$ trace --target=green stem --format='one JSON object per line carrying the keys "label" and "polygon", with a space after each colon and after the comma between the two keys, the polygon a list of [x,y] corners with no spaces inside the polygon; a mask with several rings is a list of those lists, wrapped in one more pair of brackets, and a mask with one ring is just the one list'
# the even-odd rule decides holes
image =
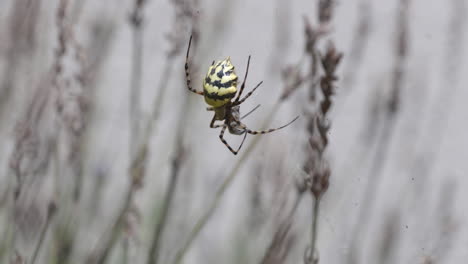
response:
{"label": "green stem", "polygon": [[[199,219],[191,231],[188,238],[183,245],[176,254],[175,259],[173,263],[178,264],[182,262],[183,258],[193,242],[212,215],[217,208],[226,190],[230,186],[242,165],[249,155],[250,155],[257,145],[260,139],[258,136],[253,139],[251,144],[247,147],[243,153],[237,161],[230,173],[216,192],[214,199],[210,205],[207,210]],[[263,128],[270,124],[273,118],[276,114],[282,100],[277,100],[272,110],[264,123]]]}
{"label": "green stem", "polygon": [[311,244],[310,249],[311,247],[311,252],[310,259],[313,261],[310,263],[314,263],[314,253],[316,252],[315,247],[316,249],[316,242],[318,230],[317,231],[318,225],[318,220],[319,210],[320,198],[318,198],[314,201],[313,206],[313,216],[312,220],[311,237]]}
{"label": "green stem", "polygon": [[37,257],[42,245],[53,217],[55,214],[56,208],[54,204],[53,203],[49,204],[49,205],[46,222],[42,230],[40,235],[39,240],[34,251],[31,261],[31,264],[34,264],[36,261]]}

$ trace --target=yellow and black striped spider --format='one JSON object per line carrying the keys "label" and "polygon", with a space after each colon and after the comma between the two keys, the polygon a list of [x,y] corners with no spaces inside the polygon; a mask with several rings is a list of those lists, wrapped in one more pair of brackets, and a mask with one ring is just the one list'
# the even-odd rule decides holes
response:
{"label": "yellow and black striped spider", "polygon": [[[242,93],[244,89],[248,73],[250,60],[250,55],[248,58],[246,73],[238,94],[234,101],[230,101],[236,96],[237,90],[237,83],[238,77],[235,73],[234,68],[229,57],[224,60],[217,62],[213,61],[203,82],[203,91],[198,91],[192,88],[188,61],[189,59],[189,53],[192,39],[191,35],[189,42],[186,56],[185,69],[187,88],[192,92],[204,96],[205,101],[210,107],[207,108],[208,111],[214,111],[214,115],[210,124],[210,128],[215,128],[222,127],[219,138],[234,155],[237,155],[243,144],[247,134],[266,134],[283,128],[294,122],[298,117],[294,119],[287,124],[277,128],[260,131],[249,130],[241,121],[240,112],[240,106],[262,83],[262,81],[255,86],[246,96],[240,99]],[[236,151],[223,139],[226,128],[231,134],[238,135],[244,134],[244,138]],[[215,125],[215,120],[224,121],[224,123]]]}

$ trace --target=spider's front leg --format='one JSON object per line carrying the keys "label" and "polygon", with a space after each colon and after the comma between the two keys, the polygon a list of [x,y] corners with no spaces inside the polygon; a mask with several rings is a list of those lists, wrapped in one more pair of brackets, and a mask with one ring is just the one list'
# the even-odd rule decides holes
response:
{"label": "spider's front leg", "polygon": [[254,92],[263,82],[264,81],[260,81],[245,97],[240,100],[234,102],[233,104],[235,105],[239,105],[246,101]]}
{"label": "spider's front leg", "polygon": [[247,63],[246,71],[243,82],[242,83],[238,94],[236,100],[235,98],[234,102],[238,102],[240,98],[245,87],[245,85],[248,74],[249,69],[250,61],[251,56],[249,55]]}
{"label": "spider's front leg", "polygon": [[251,96],[254,91],[261,85],[263,81],[262,81],[250,92],[243,98],[242,99],[240,98],[245,87],[246,80],[247,80],[251,56],[249,55],[245,74],[244,79],[242,83],[238,94],[236,98],[233,103],[235,104],[233,105],[239,105],[244,102],[247,98]]}

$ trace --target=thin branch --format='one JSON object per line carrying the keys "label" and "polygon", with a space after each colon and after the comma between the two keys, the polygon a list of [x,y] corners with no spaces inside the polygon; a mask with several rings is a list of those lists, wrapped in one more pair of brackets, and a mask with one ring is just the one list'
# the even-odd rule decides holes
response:
{"label": "thin branch", "polygon": [[[283,221],[279,224],[277,229],[274,234],[269,246],[265,253],[264,257],[262,259],[261,264],[277,263],[278,261],[284,262],[286,255],[280,255],[283,254],[288,254],[281,251],[284,250],[284,245],[286,242],[287,236],[290,231],[292,224],[294,216],[304,195],[303,194],[307,190],[303,189],[298,191],[298,193],[294,202],[293,206],[288,214]],[[282,256],[279,259],[278,255]]]}
{"label": "thin branch", "polygon": [[[192,243],[206,224],[213,214],[218,207],[226,191],[230,186],[233,181],[237,175],[237,173],[258,144],[261,138],[262,137],[254,137],[249,145],[241,155],[231,170],[229,174],[225,179],[221,185],[217,190],[214,198],[203,215],[199,218],[194,226],[190,232],[187,240],[183,243],[181,248],[177,251],[175,259],[173,262],[178,264],[182,262],[183,258],[191,246]],[[276,102],[269,113],[264,122],[262,127],[268,127],[271,122],[276,114],[282,102],[284,102],[284,100],[281,96]]]}
{"label": "thin branch", "polygon": [[391,94],[387,104],[386,115],[386,119],[382,126],[382,134],[378,143],[375,155],[369,173],[369,180],[365,187],[362,199],[362,205],[352,231],[351,238],[351,253],[347,263],[358,263],[358,256],[359,236],[362,236],[363,232],[366,228],[371,218],[371,213],[375,199],[375,194],[378,189],[383,169],[387,156],[389,147],[394,135],[395,130],[396,118],[400,108],[401,100],[400,95],[405,75],[408,50],[408,38],[409,34],[408,29],[409,10],[410,0],[400,0],[398,7],[398,14],[396,18],[397,28],[397,35],[395,43],[395,55],[396,59],[393,71],[391,87]]}
{"label": "thin branch", "polygon": [[130,18],[130,22],[132,29],[133,37],[132,60],[130,88],[129,117],[130,132],[129,135],[129,149],[130,157],[134,157],[135,146],[139,143],[140,137],[140,117],[141,115],[140,110],[141,88],[143,57],[143,35],[142,31],[143,17],[143,7],[146,1],[147,0],[135,0],[134,8]]}
{"label": "thin branch", "polygon": [[[181,167],[184,160],[185,152],[183,145],[184,131],[184,125],[186,121],[186,114],[187,110],[188,102],[186,102],[181,112],[181,116],[177,119],[179,120],[177,131],[176,142],[176,150],[172,159],[171,168],[170,181],[164,197],[162,210],[161,215],[153,235],[153,239],[150,250],[149,257],[147,263],[150,264],[154,263],[158,263],[159,255],[161,244],[162,235],[167,223],[167,220],[170,214],[170,211],[174,197],[176,187],[178,180]],[[186,97],[186,101],[189,99]]]}
{"label": "thin branch", "polygon": [[129,156],[131,160],[131,164],[129,171],[130,182],[125,197],[124,204],[120,210],[117,218],[112,226],[110,237],[102,243],[103,247],[96,253],[90,257],[89,261],[104,264],[119,238],[127,215],[132,205],[134,196],[136,192],[142,185],[144,168],[145,158],[148,151],[147,147],[140,149],[136,154],[134,148],[140,141],[139,119],[140,114],[138,110],[140,97],[141,83],[141,71],[143,62],[142,53],[142,37],[143,9],[146,0],[135,0],[134,8],[130,18],[130,23],[133,30],[132,70],[131,77],[129,112],[129,123],[130,127],[129,140]]}
{"label": "thin branch", "polygon": [[306,251],[304,263],[318,263],[318,254],[316,249],[316,245],[318,230],[318,220],[319,212],[320,198],[313,201],[313,206],[312,213],[313,211],[311,230],[311,240],[310,251]]}
{"label": "thin branch", "polygon": [[[156,121],[159,117],[163,98],[168,86],[168,82],[172,73],[172,67],[175,59],[180,53],[182,49],[182,43],[185,43],[185,38],[173,33],[179,31],[176,29],[184,27],[188,23],[192,24],[192,34],[196,39],[199,37],[198,18],[193,12],[193,10],[198,10],[198,0],[193,0],[192,3],[188,2],[173,1],[175,12],[175,21],[173,27],[174,28],[168,36],[168,38],[171,43],[172,48],[167,54],[165,68],[161,76],[157,95],[154,101],[152,115],[147,127],[144,140],[146,145],[154,128]],[[162,241],[163,233],[167,225],[167,219],[169,218],[179,176],[180,171],[185,155],[185,150],[183,145],[184,129],[187,117],[189,97],[184,95],[185,101],[181,110],[176,129],[177,132],[175,146],[175,152],[172,160],[170,174],[169,183],[162,202],[162,210],[154,231],[147,261],[147,264],[158,263]]]}
{"label": "thin branch", "polygon": [[54,202],[50,202],[48,208],[46,222],[41,232],[38,242],[34,251],[34,253],[31,259],[31,264],[35,264],[37,257],[42,245],[47,233],[47,231],[52,221],[52,220],[56,213],[57,209],[56,205]]}
{"label": "thin branch", "polygon": [[133,199],[134,193],[133,182],[132,184],[132,188],[128,188],[124,202],[124,203],[116,220],[113,224],[111,230],[111,234],[107,240],[99,244],[103,245],[101,249],[94,254],[88,259],[88,263],[93,263],[104,264],[106,261],[111,251],[118,239],[122,230],[122,228],[125,222],[125,218],[128,211],[131,206]]}

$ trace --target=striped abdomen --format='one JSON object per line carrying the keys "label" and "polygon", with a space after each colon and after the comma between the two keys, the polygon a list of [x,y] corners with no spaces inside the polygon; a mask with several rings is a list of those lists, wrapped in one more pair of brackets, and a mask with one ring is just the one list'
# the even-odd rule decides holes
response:
{"label": "striped abdomen", "polygon": [[237,90],[237,84],[238,76],[235,74],[234,67],[231,63],[229,56],[227,59],[223,60],[211,65],[205,78],[203,83],[204,93],[205,100],[208,105],[215,107],[220,107],[231,101],[231,99],[235,97]]}

